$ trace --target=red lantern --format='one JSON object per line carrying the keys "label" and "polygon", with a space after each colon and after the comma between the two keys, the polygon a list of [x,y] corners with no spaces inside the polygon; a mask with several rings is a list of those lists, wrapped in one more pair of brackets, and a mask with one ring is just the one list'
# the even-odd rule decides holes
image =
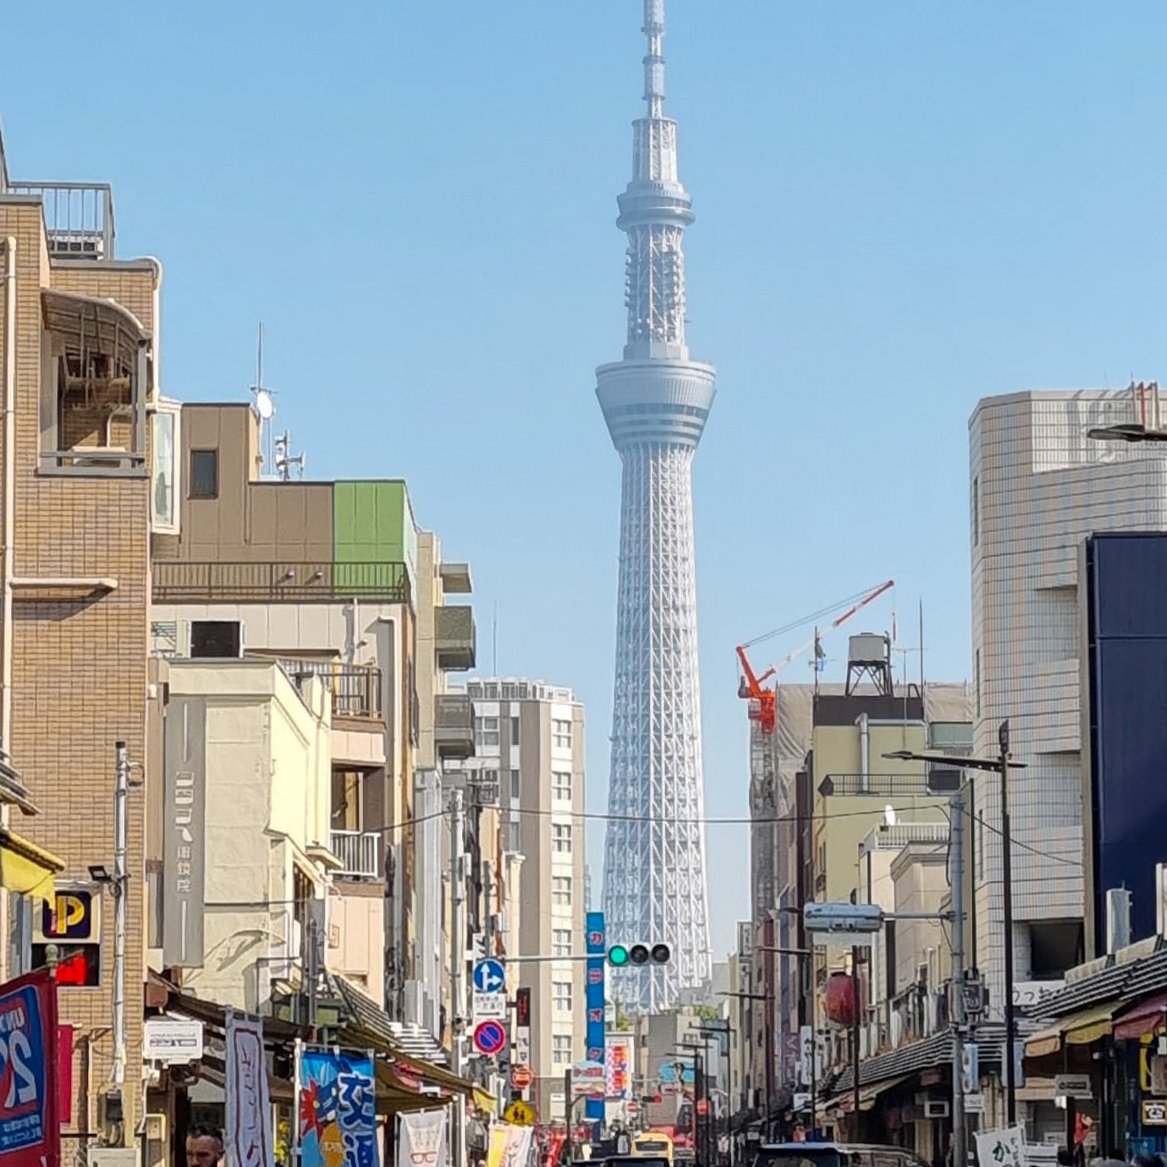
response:
{"label": "red lantern", "polygon": [[825,1013],[829,1021],[847,1027],[853,1026],[856,1015],[854,981],[849,974],[838,972],[831,975],[826,984],[824,992]]}

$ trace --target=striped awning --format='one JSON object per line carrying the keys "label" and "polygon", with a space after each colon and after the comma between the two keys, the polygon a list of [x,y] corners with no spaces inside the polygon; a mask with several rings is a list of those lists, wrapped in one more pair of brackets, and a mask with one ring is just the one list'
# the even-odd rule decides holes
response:
{"label": "striped awning", "polygon": [[1048,1056],[1059,1051],[1063,1045],[1089,1045],[1111,1032],[1113,1016],[1120,1006],[1120,1002],[1114,1001],[1070,1014],[1062,1018],[1054,1025],[1033,1035],[1025,1041],[1025,1056],[1035,1058]]}

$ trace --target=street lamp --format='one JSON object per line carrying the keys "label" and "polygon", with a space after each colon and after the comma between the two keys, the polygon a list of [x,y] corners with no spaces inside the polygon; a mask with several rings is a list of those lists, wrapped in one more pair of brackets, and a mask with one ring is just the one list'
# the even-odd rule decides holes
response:
{"label": "street lamp", "polygon": [[[1003,1059],[1007,1076],[1007,1123],[1011,1128],[1016,1122],[1016,1089],[1014,1065],[1014,1047],[1015,1025],[1013,997],[1014,960],[1011,855],[1012,842],[1008,802],[1008,770],[1026,768],[1026,763],[1010,761],[1010,727],[1007,718],[998,727],[998,756],[994,759],[961,756],[935,751],[916,752],[904,750],[887,753],[883,757],[942,764],[959,768],[999,773],[1000,778],[1002,851],[1004,982],[1004,1016],[1006,1035],[1006,1051]],[[955,971],[962,983],[957,985],[958,1020],[963,1017],[963,969]],[[957,930],[964,922],[958,919],[954,924],[954,942]],[[1103,427],[1107,429],[1128,429],[1132,427]],[[962,1161],[954,1155],[954,1163]],[[958,1137],[963,1141],[963,1131]],[[1161,440],[1167,440],[1166,432]]]}

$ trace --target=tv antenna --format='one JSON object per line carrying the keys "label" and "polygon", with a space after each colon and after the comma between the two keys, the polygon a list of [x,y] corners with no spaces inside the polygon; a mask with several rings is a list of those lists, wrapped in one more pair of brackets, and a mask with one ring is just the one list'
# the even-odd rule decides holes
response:
{"label": "tv antenna", "polygon": [[296,467],[298,471],[298,478],[302,480],[306,466],[306,455],[302,453],[295,455],[290,454],[291,444],[291,436],[286,430],[283,434],[274,438],[274,464],[277,477],[284,482],[290,481],[292,467]]}
{"label": "tv antenna", "polygon": [[274,391],[264,386],[263,375],[264,325],[260,322],[258,328],[256,381],[250,390],[254,398],[252,405],[253,411],[258,420],[260,460],[260,471],[266,465],[271,465],[274,460],[274,452],[272,448],[272,437],[268,424],[275,415]]}

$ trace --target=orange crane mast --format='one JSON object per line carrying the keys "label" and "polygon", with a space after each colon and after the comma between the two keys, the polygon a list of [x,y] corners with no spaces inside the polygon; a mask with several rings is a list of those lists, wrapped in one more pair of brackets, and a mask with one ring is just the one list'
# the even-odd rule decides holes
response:
{"label": "orange crane mast", "polygon": [[[874,589],[857,597],[852,596],[798,621],[739,645],[735,649],[743,673],[739,686],[738,696],[748,701],[748,719],[759,723],[760,732],[768,736],[776,731],[777,701],[776,683],[767,687],[766,682],[777,674],[803,652],[812,647],[815,651],[815,668],[820,667],[821,653],[821,640],[852,618],[855,614],[894,586],[894,580],[889,579]],[[817,627],[813,637],[759,675],[755,674],[747,655],[747,649],[773,637],[803,626],[810,621],[838,610],[844,604],[852,605],[834,619],[820,637]]]}

